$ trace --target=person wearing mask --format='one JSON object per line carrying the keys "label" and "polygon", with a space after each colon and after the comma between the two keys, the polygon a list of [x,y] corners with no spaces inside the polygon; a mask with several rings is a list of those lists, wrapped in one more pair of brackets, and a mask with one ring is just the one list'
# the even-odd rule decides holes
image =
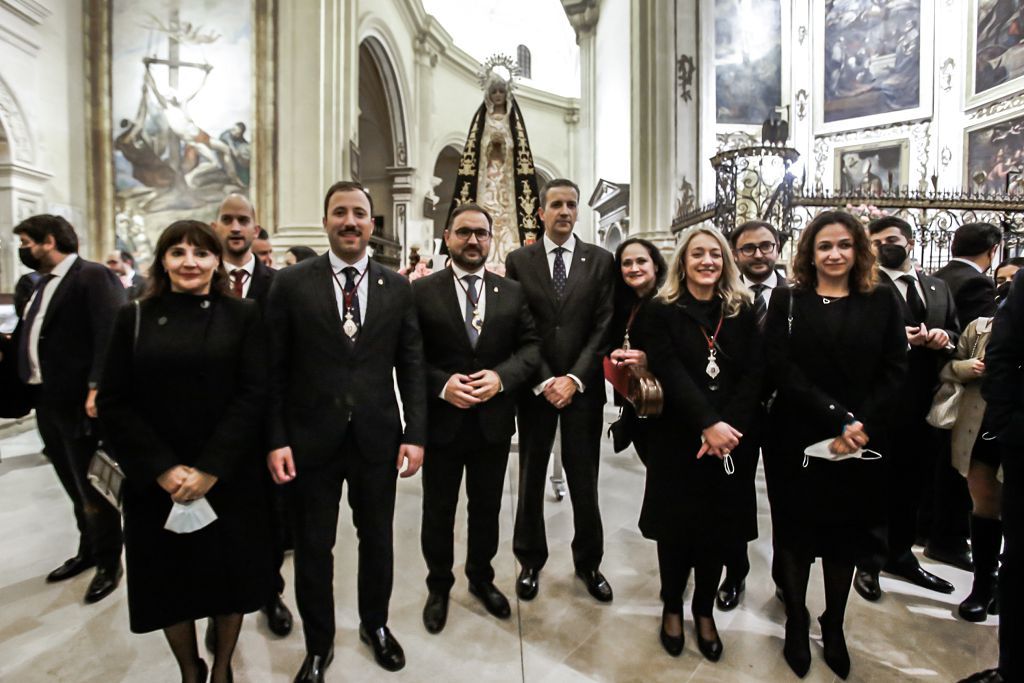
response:
{"label": "person wearing mask", "polygon": [[[652,242],[639,238],[629,238],[618,246],[615,253],[616,272],[621,276],[615,280],[614,307],[610,329],[610,339],[613,349],[610,354],[611,363],[623,367],[635,366],[642,369],[647,369],[645,333],[646,306],[653,298],[666,279],[668,267],[660,251]],[[616,391],[613,396],[614,403],[620,407],[621,414],[616,428],[624,430],[642,462],[647,462],[648,421],[638,418],[635,410],[625,397]],[[627,446],[626,442],[617,442],[617,446]]]}
{"label": "person wearing mask", "polygon": [[[207,617],[214,619],[217,634],[211,681],[225,683],[232,681],[231,660],[245,613],[256,611],[264,603],[272,581],[263,463],[263,429],[267,402],[266,341],[257,305],[230,295],[226,275],[220,264],[222,247],[215,233],[204,223],[185,219],[171,224],[158,238],[148,292],[140,302],[120,309],[113,331],[99,397],[100,416],[111,447],[126,475],[123,497],[130,628],[135,634],[162,630],[175,657],[184,683],[206,682],[208,668],[197,652],[195,621]],[[167,528],[174,513],[208,504],[214,518],[195,530]]]}
{"label": "person wearing mask", "polygon": [[749,291],[742,285],[726,239],[715,228],[695,227],[682,232],[665,283],[650,307],[646,337],[649,368],[662,384],[665,403],[661,418],[651,429],[646,483],[640,525],[643,536],[657,541],[663,611],[660,636],[664,649],[676,657],[683,650],[682,599],[691,571],[695,574],[692,607],[699,651],[710,661],[719,661],[724,649],[713,616],[715,593],[726,557],[736,546],[757,537],[754,477],[758,456],[756,436],[748,441],[757,426],[763,375],[761,338]]}
{"label": "person wearing mask", "polygon": [[515,430],[515,395],[532,376],[540,362],[539,339],[520,284],[484,270],[493,237],[491,216],[481,206],[466,202],[453,210],[443,234],[451,260],[450,268],[417,280],[412,286],[424,342],[428,395],[428,441],[424,459],[421,546],[428,570],[427,585],[429,593],[422,615],[427,632],[439,633],[447,622],[449,593],[454,583],[453,531],[463,473],[466,479],[468,542],[465,570],[470,591],[495,618],[506,619],[512,615],[508,600],[495,584],[492,562],[498,548],[500,511],[511,437]]}
{"label": "person wearing mask", "polygon": [[77,554],[47,575],[47,582],[65,581],[93,567],[97,568],[84,597],[87,603],[98,602],[115,590],[124,572],[121,564],[122,534],[120,514],[88,483],[87,472],[98,442],[94,421],[97,416],[96,399],[106,357],[106,349],[117,310],[126,301],[125,289],[111,270],[78,256],[78,238],[73,227],[61,216],[42,214],[25,219],[12,230],[20,240],[19,259],[28,268],[41,274],[13,336],[18,380],[27,387],[45,452],[71,502],[79,533]]}
{"label": "person wearing mask", "polygon": [[[874,256],[863,227],[856,218],[842,211],[823,211],[811,221],[801,235],[792,264],[793,287],[772,297],[764,332],[767,364],[777,391],[769,412],[771,428],[764,445],[766,471],[776,492],[772,499],[774,562],[786,609],[784,657],[792,670],[802,678],[810,668],[809,622],[806,595],[811,563],[821,557],[826,607],[820,621],[826,664],[844,680],[851,666],[844,634],[844,616],[855,565],[868,566],[884,553],[887,512],[886,468],[903,455],[886,445],[889,417],[905,375],[907,338],[898,301],[890,288],[875,286]],[[865,447],[883,455],[881,461],[865,451]]]}

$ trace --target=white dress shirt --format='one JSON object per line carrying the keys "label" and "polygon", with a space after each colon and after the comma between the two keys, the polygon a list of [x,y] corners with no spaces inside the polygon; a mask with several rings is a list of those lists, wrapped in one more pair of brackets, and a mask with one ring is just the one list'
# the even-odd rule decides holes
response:
{"label": "white dress shirt", "polygon": [[[49,274],[51,278],[42,291],[42,298],[38,312],[29,331],[29,353],[30,375],[29,384],[38,385],[44,383],[39,362],[38,347],[42,326],[46,316],[47,310],[55,292],[78,257],[78,254],[68,254]],[[38,294],[38,291],[30,299],[25,308],[25,315],[31,309],[32,303]]]}
{"label": "white dress shirt", "polygon": [[248,275],[243,280],[241,298],[247,297],[253,278],[255,268],[256,256],[250,253],[250,259],[244,266],[238,267],[225,263],[225,268],[229,277],[229,288],[233,288],[234,278],[233,273],[237,270],[245,271]]}
{"label": "white dress shirt", "polygon": [[466,271],[453,263],[452,262],[451,267],[455,280],[453,284],[456,290],[457,297],[459,302],[459,309],[460,317],[464,319],[465,314],[468,284],[463,278],[467,275],[475,275],[479,277],[475,284],[478,298],[476,310],[479,318],[484,321],[486,302],[486,289],[484,286],[484,279],[485,268],[482,266],[475,271]]}
{"label": "white dress shirt", "polygon": [[760,283],[755,283],[747,278],[745,275],[741,275],[742,284],[752,291],[755,284],[762,284],[767,288],[763,290],[761,295],[764,300],[766,308],[770,305],[770,301],[773,290],[779,285],[779,277],[777,271],[773,270],[767,279]]}
{"label": "white dress shirt", "polygon": [[335,255],[332,251],[328,251],[331,268],[336,277],[333,278],[335,295],[340,318],[344,321],[345,311],[343,286],[347,280],[343,270],[348,267],[354,267],[357,272],[356,278],[358,282],[357,294],[360,316],[360,327],[365,326],[366,320],[367,301],[369,289],[368,277],[362,277],[368,267],[369,256],[365,255],[357,262],[350,264]]}
{"label": "white dress shirt", "polygon": [[921,283],[915,268],[911,267],[909,271],[904,272],[899,270],[882,267],[880,269],[890,277],[894,282],[901,296],[906,300],[907,298],[907,283],[898,279],[903,276],[908,275],[914,277],[915,287],[922,302],[927,308],[927,300]]}
{"label": "white dress shirt", "polygon": [[[576,239],[573,233],[561,247],[566,250],[562,255],[563,262],[565,266],[566,277],[568,278],[571,266],[573,254],[576,244]],[[543,240],[549,268],[549,275],[553,276],[553,271],[555,260],[555,250],[560,246],[555,243],[545,234]]]}

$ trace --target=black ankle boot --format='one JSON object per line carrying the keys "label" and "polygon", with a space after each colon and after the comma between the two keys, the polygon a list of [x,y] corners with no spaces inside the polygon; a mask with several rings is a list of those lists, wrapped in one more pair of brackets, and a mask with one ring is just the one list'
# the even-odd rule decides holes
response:
{"label": "black ankle boot", "polygon": [[975,567],[973,584],[971,592],[958,608],[959,616],[969,622],[984,622],[989,614],[998,614],[997,584],[999,552],[1002,540],[1002,528],[1000,520],[989,519],[976,516],[971,517],[971,536]]}
{"label": "black ankle boot", "polygon": [[837,624],[828,618],[827,613],[819,616],[824,652],[824,657],[827,664],[838,676],[844,680],[848,677],[851,665],[848,651],[841,622]]}
{"label": "black ankle boot", "polygon": [[[787,618],[785,629],[785,642],[783,650],[784,657],[788,665],[797,676],[802,678],[808,673],[811,661],[809,638],[809,629],[808,618],[795,618],[791,616]],[[806,616],[806,608],[789,610],[793,612],[802,612],[801,617]]]}

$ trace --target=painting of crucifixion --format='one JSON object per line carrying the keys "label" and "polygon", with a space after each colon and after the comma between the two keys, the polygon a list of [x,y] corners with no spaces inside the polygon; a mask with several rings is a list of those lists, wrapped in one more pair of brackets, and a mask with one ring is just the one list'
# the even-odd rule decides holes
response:
{"label": "painting of crucifixion", "polygon": [[198,3],[175,0],[114,0],[112,19],[112,119],[115,195],[115,224],[120,245],[143,255],[166,225],[181,218],[211,221],[223,196],[234,191],[249,195],[253,110],[252,0],[208,0]]}

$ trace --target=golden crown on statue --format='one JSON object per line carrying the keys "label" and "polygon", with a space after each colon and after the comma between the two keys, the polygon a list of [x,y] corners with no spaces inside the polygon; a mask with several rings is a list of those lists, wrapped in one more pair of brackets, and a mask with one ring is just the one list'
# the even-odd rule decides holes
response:
{"label": "golden crown on statue", "polygon": [[497,78],[506,83],[510,92],[515,86],[515,81],[522,73],[516,60],[504,53],[498,53],[489,57],[481,66],[477,73],[478,80],[481,88],[486,90],[492,79]]}

